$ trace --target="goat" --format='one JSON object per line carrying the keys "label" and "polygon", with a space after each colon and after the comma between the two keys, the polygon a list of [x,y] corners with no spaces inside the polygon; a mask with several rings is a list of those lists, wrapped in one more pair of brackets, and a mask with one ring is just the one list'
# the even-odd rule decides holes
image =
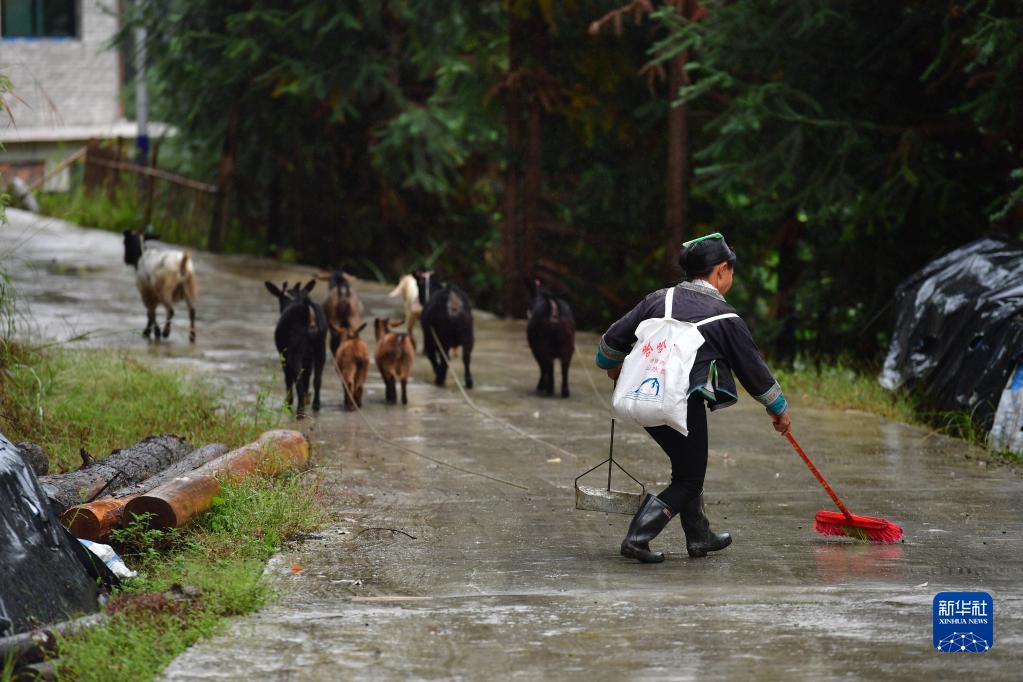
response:
{"label": "goat", "polygon": [[424,349],[434,371],[436,386],[445,385],[448,366],[443,356],[452,357],[451,350],[461,347],[463,355],[465,386],[468,390],[473,384],[470,368],[470,358],[474,343],[474,328],[470,303],[466,294],[456,286],[448,284],[441,286],[431,272],[419,272],[417,277],[423,309],[421,321],[424,337]]}
{"label": "goat", "polygon": [[532,296],[532,300],[527,316],[527,340],[540,369],[540,376],[536,392],[550,396],[554,394],[554,359],[560,359],[562,377],[561,394],[563,398],[569,397],[569,370],[575,347],[575,324],[571,309],[564,299],[558,298],[545,288],[538,278],[529,283]]}
{"label": "goat", "polygon": [[160,341],[161,333],[156,320],[156,307],[162,304],[166,311],[166,320],[162,332],[162,338],[168,338],[174,313],[173,305],[184,300],[189,308],[189,341],[194,344],[196,337],[195,321],[198,286],[193,266],[193,259],[190,252],[178,250],[150,250],[145,248],[145,241],[160,239],[158,235],[144,234],[127,229],[123,232],[125,249],[124,262],[136,269],[136,284],[147,311],[147,323],[143,333],[148,338],[155,332],[154,340]]}
{"label": "goat", "polygon": [[368,373],[369,359],[369,351],[367,345],[358,336],[367,324],[363,323],[358,328],[344,327],[341,332],[340,344],[335,355],[335,361],[342,378],[344,395],[344,404],[347,409],[352,410],[353,406],[362,408],[364,388]]}
{"label": "goat", "polygon": [[386,402],[393,404],[397,401],[395,381],[401,381],[401,404],[407,404],[407,382],[411,372],[415,350],[409,333],[391,331],[392,327],[401,326],[401,320],[391,320],[376,318],[374,322],[375,328],[376,350],[375,359],[385,385]]}
{"label": "goat", "polygon": [[309,390],[309,380],[312,373],[314,391],[312,405],[314,411],[320,410],[320,395],[323,369],[325,364],[325,345],[327,325],[326,318],[321,307],[309,298],[309,293],[315,285],[315,280],[311,280],[302,288],[297,282],[290,291],[286,281],[281,289],[268,281],[264,283],[268,291],[278,299],[280,315],[275,327],[274,341],[282,363],[286,388],[286,403],[290,409],[297,388],[297,406],[295,411],[296,417],[303,417]]}
{"label": "goat", "polygon": [[352,287],[349,276],[341,271],[335,271],[328,278],[329,283],[328,296],[322,305],[328,322],[330,338],[330,350],[332,355],[336,354],[341,338],[343,329],[356,327],[361,323],[364,312],[363,304]]}
{"label": "goat", "polygon": [[414,275],[406,274],[401,277],[397,286],[387,295],[392,298],[400,295],[403,301],[404,311],[404,324],[414,347],[416,347],[413,331],[415,323],[421,318],[423,306],[420,300],[420,291]]}

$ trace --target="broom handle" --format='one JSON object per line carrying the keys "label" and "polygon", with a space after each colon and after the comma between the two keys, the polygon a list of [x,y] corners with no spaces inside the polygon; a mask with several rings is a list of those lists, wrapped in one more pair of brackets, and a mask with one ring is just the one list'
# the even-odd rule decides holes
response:
{"label": "broom handle", "polygon": [[811,471],[827,492],[849,522],[853,522],[852,515],[803,450],[789,431],[785,435]]}

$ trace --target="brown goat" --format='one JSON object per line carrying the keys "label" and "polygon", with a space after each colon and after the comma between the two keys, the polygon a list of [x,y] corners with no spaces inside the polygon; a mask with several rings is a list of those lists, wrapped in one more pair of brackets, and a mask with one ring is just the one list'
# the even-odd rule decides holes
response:
{"label": "brown goat", "polygon": [[351,284],[350,276],[337,270],[328,277],[320,276],[319,279],[326,279],[329,283],[328,295],[322,305],[327,320],[330,333],[330,349],[332,354],[336,354],[339,345],[341,341],[342,330],[346,328],[354,329],[361,324],[364,311],[363,304]]}
{"label": "brown goat", "polygon": [[335,355],[335,360],[343,382],[344,400],[345,407],[350,410],[354,407],[362,408],[364,387],[367,378],[370,356],[368,346],[357,335],[366,327],[365,323],[355,329],[342,328],[340,342]]}
{"label": "brown goat", "polygon": [[401,401],[403,405],[407,404],[407,382],[411,372],[415,351],[415,347],[409,334],[404,332],[393,332],[391,328],[401,325],[402,320],[391,320],[376,318],[375,323],[376,353],[375,359],[385,385],[386,402],[393,404],[397,401],[395,381],[401,381]]}

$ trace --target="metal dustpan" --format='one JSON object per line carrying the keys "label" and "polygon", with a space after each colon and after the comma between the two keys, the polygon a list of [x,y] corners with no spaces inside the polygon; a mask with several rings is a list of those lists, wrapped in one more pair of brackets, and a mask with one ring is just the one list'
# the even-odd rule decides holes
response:
{"label": "metal dustpan", "polygon": [[[611,420],[611,436],[609,448],[609,457],[581,474],[575,480],[575,508],[580,510],[633,515],[639,510],[645,496],[645,486],[613,459],[613,444],[615,420]],[[616,467],[640,487],[640,492],[629,492],[612,489],[611,482],[613,467]],[[608,465],[607,487],[595,487],[580,485],[580,479],[604,465]]]}

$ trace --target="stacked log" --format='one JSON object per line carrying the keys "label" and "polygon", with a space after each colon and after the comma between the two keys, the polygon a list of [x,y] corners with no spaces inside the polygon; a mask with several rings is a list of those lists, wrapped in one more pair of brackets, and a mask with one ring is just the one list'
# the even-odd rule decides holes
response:
{"label": "stacked log", "polygon": [[193,451],[193,447],[177,435],[165,434],[156,436],[150,436],[127,448],[115,451],[108,457],[99,461],[90,461],[79,470],[62,474],[56,474],[39,477],[39,481],[57,513],[62,514],[67,508],[105,496],[106,492],[143,481],[157,474]]}
{"label": "stacked log", "polygon": [[68,508],[61,516],[62,523],[77,537],[99,542],[106,542],[109,538],[110,532],[120,526],[125,506],[133,499],[177,478],[188,474],[229,451],[228,446],[221,444],[210,444],[197,449],[179,461],[157,474],[141,482],[118,489],[109,497]]}
{"label": "stacked log", "polygon": [[148,522],[151,527],[158,528],[182,527],[198,514],[212,507],[213,501],[220,493],[222,482],[236,482],[251,476],[271,476],[306,465],[309,458],[309,442],[302,433],[288,430],[273,430],[263,433],[256,442],[234,450],[213,460],[190,473],[174,479],[130,500],[124,509],[123,521],[129,521],[134,517],[150,514]]}

